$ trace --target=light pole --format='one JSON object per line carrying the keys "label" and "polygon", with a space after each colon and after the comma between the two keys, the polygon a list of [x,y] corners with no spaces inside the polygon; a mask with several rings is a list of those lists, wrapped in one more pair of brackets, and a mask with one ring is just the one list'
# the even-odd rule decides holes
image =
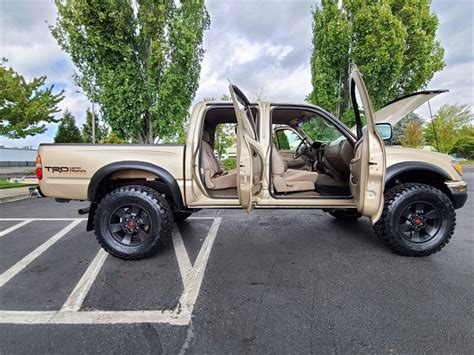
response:
{"label": "light pole", "polygon": [[92,100],[91,104],[92,108],[92,143],[95,144],[96,142],[95,121],[95,114],[94,107],[94,103]]}
{"label": "light pole", "polygon": [[[92,137],[92,143],[95,144],[96,142],[96,132],[95,128],[96,128],[95,122],[95,118],[94,103],[95,102],[91,101],[91,105],[92,123],[91,133]],[[88,98],[86,94],[83,92],[78,90],[75,92],[83,95],[87,98]]]}

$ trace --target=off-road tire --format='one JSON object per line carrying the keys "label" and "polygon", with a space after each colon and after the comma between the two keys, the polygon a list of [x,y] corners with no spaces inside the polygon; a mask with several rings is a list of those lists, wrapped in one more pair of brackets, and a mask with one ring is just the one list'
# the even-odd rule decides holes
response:
{"label": "off-road tire", "polygon": [[339,220],[346,221],[355,221],[361,217],[362,215],[355,209],[337,209],[339,210],[334,210],[328,211],[329,214],[335,218]]}
{"label": "off-road tire", "polygon": [[[385,192],[385,196],[384,209],[381,218],[375,223],[374,227],[377,237],[396,253],[405,256],[419,257],[430,255],[439,251],[448,243],[453,234],[456,222],[456,216],[454,207],[449,197],[437,188],[427,185],[415,183],[408,183],[398,185]],[[409,240],[404,236],[400,228],[402,215],[410,206],[421,202],[430,205],[438,212],[439,228],[432,238],[426,241],[414,242]]]}
{"label": "off-road tire", "polygon": [[177,222],[181,222],[185,220],[193,214],[193,212],[176,211],[173,213],[174,217],[174,221]]}
{"label": "off-road tire", "polygon": [[[94,218],[95,234],[99,243],[107,252],[116,257],[127,260],[135,260],[147,258],[154,254],[170,241],[172,233],[173,221],[173,214],[170,206],[164,196],[155,190],[147,186],[131,185],[122,187],[112,191],[102,199],[97,208]],[[115,238],[109,227],[112,216],[119,206],[133,204],[145,212],[151,222],[148,232],[149,234],[145,241],[137,245],[124,245]]]}

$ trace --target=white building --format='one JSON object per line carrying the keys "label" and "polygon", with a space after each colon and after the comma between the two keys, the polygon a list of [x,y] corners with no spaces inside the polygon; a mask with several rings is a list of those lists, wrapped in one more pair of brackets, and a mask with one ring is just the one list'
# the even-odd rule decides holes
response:
{"label": "white building", "polygon": [[24,167],[28,166],[35,167],[35,161],[37,153],[36,149],[9,148],[4,147],[0,147],[0,167]]}

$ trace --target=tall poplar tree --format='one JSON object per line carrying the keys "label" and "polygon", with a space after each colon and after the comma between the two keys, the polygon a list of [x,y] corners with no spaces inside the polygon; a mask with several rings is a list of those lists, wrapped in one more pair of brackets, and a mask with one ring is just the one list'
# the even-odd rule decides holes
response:
{"label": "tall poplar tree", "polygon": [[99,103],[103,118],[121,138],[138,142],[153,143],[154,137],[166,138],[183,135],[184,123],[191,103],[197,90],[201,64],[204,52],[202,41],[204,31],[209,27],[210,21],[203,0],[64,0],[55,0],[58,13],[57,22],[50,30],[62,49],[69,53],[78,70],[75,76],[76,83],[87,93],[91,101]]}
{"label": "tall poplar tree", "polygon": [[338,0],[323,0],[313,13],[313,51],[311,61],[312,81],[313,89],[306,99],[312,103],[327,108],[348,124],[352,124],[353,120],[349,110],[348,69],[351,60],[356,63],[364,77],[374,108],[378,109],[385,103],[400,96],[419,90],[426,86],[436,72],[444,67],[443,57],[444,52],[435,36],[438,24],[438,17],[430,12],[430,0],[343,0],[340,6]]}

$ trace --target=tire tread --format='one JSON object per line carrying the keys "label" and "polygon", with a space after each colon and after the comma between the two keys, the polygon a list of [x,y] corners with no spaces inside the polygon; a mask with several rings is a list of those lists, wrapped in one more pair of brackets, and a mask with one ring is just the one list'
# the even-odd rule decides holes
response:
{"label": "tire tread", "polygon": [[[375,223],[374,228],[376,236],[394,252],[401,255],[414,257],[427,256],[435,253],[441,250],[451,239],[456,225],[456,216],[454,208],[449,198],[441,191],[433,186],[416,183],[405,183],[403,184],[397,185],[385,192],[384,207],[382,215],[378,222]],[[392,236],[389,220],[391,217],[391,212],[397,202],[407,195],[416,192],[422,192],[425,191],[429,191],[439,196],[448,206],[448,211],[453,222],[442,243],[436,247],[429,250],[421,251],[410,250],[403,245],[399,238]]]}
{"label": "tire tread", "polygon": [[152,247],[145,252],[138,254],[126,254],[120,253],[109,247],[98,231],[99,228],[95,228],[95,235],[100,246],[110,254],[116,257],[126,260],[134,260],[143,259],[151,256],[164,246],[169,243],[172,237],[173,217],[173,213],[171,208],[164,196],[152,188],[147,186],[137,185],[128,185],[116,189],[112,191],[102,199],[97,208],[94,215],[94,227],[99,225],[98,217],[101,210],[105,207],[109,200],[116,196],[125,192],[133,191],[137,192],[147,199],[152,200],[162,216],[163,220],[163,235],[155,241]]}

